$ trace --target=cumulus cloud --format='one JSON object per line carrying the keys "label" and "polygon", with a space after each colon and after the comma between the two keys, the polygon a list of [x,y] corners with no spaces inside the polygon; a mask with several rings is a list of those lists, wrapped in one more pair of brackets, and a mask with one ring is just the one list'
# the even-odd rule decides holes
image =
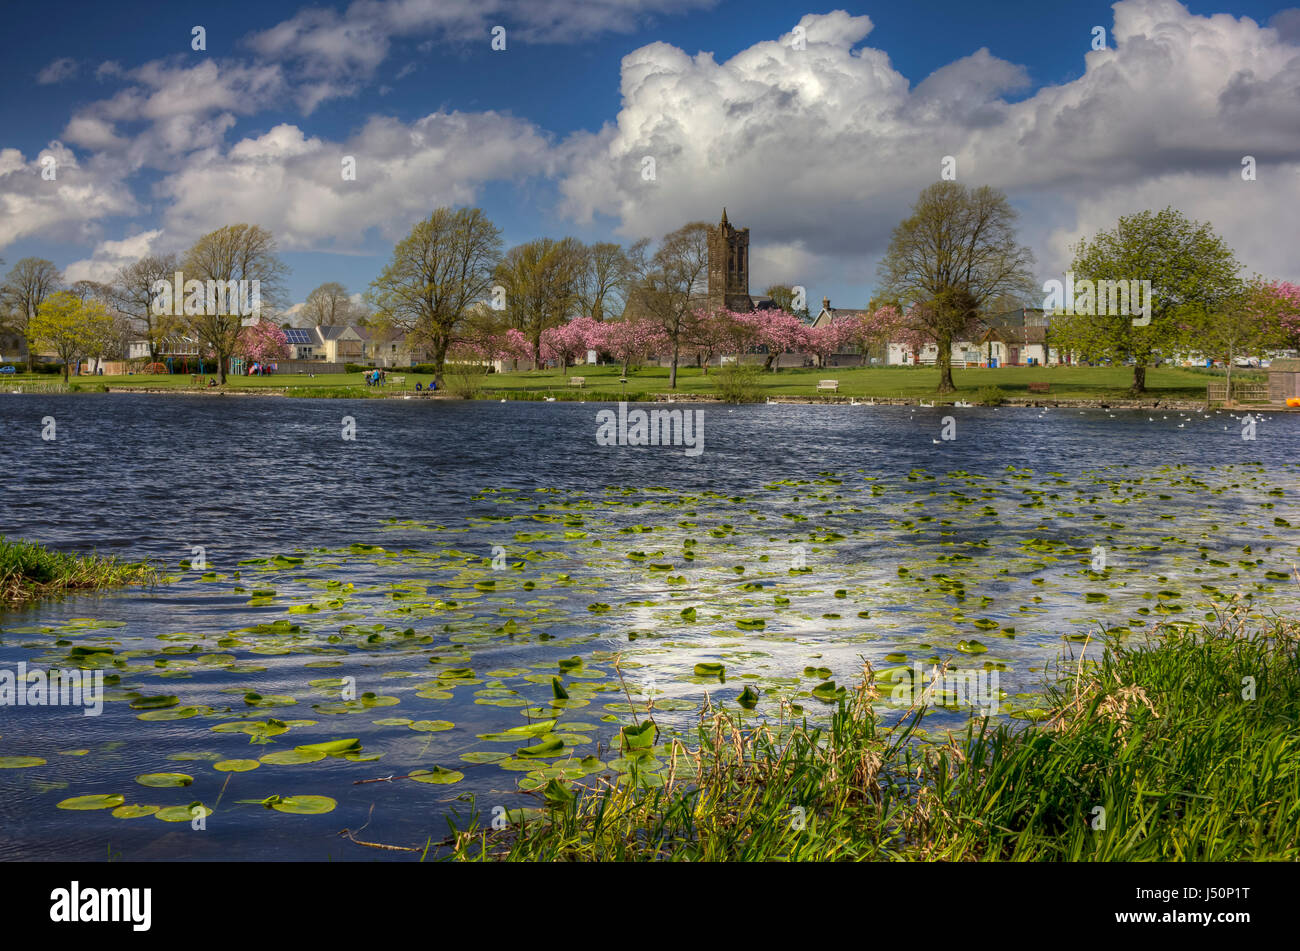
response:
{"label": "cumulus cloud", "polygon": [[[622,104],[617,119],[598,134],[571,140],[571,168],[561,185],[567,211],[583,222],[598,214],[613,216],[627,235],[658,235],[725,204],[733,221],[753,228],[756,282],[778,279],[756,269],[766,258],[763,247],[798,247],[841,270],[853,268],[868,282],[892,230],[922,188],[938,179],[944,155],[956,158],[958,181],[1004,188],[1024,213],[1023,231],[1049,274],[1068,263],[1068,246],[1079,234],[1114,225],[1119,214],[1172,203],[1193,217],[1211,220],[1251,267],[1294,277],[1294,224],[1278,211],[1300,199],[1300,48],[1286,38],[1289,19],[1268,29],[1247,18],[1194,16],[1175,0],[1124,0],[1116,5],[1111,50],[1081,52],[1083,76],[1013,103],[1004,98],[1028,83],[1024,70],[981,49],[911,86],[882,51],[861,44],[872,28],[869,18],[840,12],[803,17],[804,49],[790,35],[756,44],[723,62],[658,42],[631,52],[622,62]],[[1249,153],[1261,163],[1258,182],[1241,181],[1239,161]],[[645,156],[655,158],[655,180],[641,176]]]}
{"label": "cumulus cloud", "polygon": [[[60,141],[56,140],[28,160],[18,148],[0,148],[0,249],[26,237],[37,235],[50,239],[86,242],[97,238],[103,219],[134,212],[138,207],[130,190],[106,164],[93,158],[83,164],[74,152]],[[53,179],[42,177],[45,168],[53,168]],[[46,160],[54,160],[51,167]]]}
{"label": "cumulus cloud", "polygon": [[[436,112],[408,124],[389,117],[373,117],[356,135],[340,143],[306,135],[297,125],[281,124],[262,135],[237,142],[226,151],[215,150],[194,154],[183,168],[163,178],[156,192],[168,202],[168,230],[189,239],[222,223],[247,220],[271,229],[285,249],[345,249],[358,247],[368,229],[374,228],[391,240],[404,236],[414,221],[439,205],[473,204],[484,183],[554,174],[556,170],[548,139],[529,122],[496,113]],[[355,180],[343,179],[344,159],[355,159]]]}
{"label": "cumulus cloud", "polygon": [[73,262],[64,269],[65,279],[69,282],[88,280],[104,283],[110,281],[119,269],[155,252],[163,232],[162,228],[142,232],[122,240],[108,240],[100,242],[95,248],[90,258]]}

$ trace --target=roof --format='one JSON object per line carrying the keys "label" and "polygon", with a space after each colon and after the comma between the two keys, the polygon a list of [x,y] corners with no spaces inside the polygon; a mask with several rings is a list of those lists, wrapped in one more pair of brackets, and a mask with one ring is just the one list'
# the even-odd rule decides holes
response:
{"label": "roof", "polygon": [[295,345],[309,345],[314,344],[316,340],[311,330],[300,328],[286,328],[285,332],[287,343]]}

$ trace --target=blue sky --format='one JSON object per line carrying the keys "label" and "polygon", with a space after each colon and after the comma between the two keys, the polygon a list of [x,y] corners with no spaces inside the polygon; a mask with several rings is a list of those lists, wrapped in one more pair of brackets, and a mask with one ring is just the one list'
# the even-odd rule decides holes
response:
{"label": "blue sky", "polygon": [[[1025,217],[1024,233],[1047,277],[1059,270],[1069,242],[1139,207],[1171,203],[1215,222],[1253,270],[1295,279],[1287,257],[1268,250],[1289,237],[1279,210],[1299,189],[1300,11],[1258,2],[1014,2],[975,5],[944,0],[814,6],[785,3],[666,0],[431,2],[427,0],[377,0],[317,6],[243,1],[223,4],[21,5],[8,11],[0,111],[0,254],[8,265],[29,253],[48,257],[75,276],[101,278],[134,253],[182,248],[199,232],[253,216],[280,236],[295,302],[325,279],[362,291],[382,266],[395,238],[437,203],[479,203],[504,230],[508,245],[543,235],[629,240],[728,209],[733,222],[753,228],[753,283],[796,282],[847,307],[865,303],[888,231],[948,153],[958,156],[961,180],[1005,188]],[[358,155],[362,189],[349,193],[324,179],[328,165],[349,151]],[[662,173],[651,192],[625,172],[643,153],[657,156]],[[1240,155],[1258,153],[1262,173],[1252,192],[1234,193]],[[789,60],[777,47],[803,21],[814,56]],[[38,158],[59,154],[60,193],[40,184]],[[1106,27],[1110,51],[1087,61],[1094,25]],[[488,29],[506,26],[507,51],[490,50]],[[206,52],[189,49],[193,25],[206,28]],[[709,116],[720,101],[735,108]]]}

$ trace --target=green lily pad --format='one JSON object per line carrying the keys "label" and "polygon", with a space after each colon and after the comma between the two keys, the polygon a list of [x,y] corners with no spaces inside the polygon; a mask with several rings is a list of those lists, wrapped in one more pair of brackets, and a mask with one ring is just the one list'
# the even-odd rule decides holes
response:
{"label": "green lily pad", "polygon": [[193,781],[193,777],[187,774],[175,772],[146,773],[136,777],[136,782],[142,785],[155,788],[167,788],[189,786]]}
{"label": "green lily pad", "polygon": [[435,765],[431,770],[417,770],[407,777],[414,781],[428,784],[447,785],[459,782],[464,778],[464,774],[454,770],[446,769]]}
{"label": "green lily pad", "polygon": [[258,760],[244,759],[230,759],[226,760],[222,760],[213,764],[213,769],[222,772],[244,772],[259,768],[261,764]]}
{"label": "green lily pad", "polygon": [[124,804],[124,796],[120,794],[96,794],[69,798],[58,803],[56,808],[75,811],[84,811],[115,808]]}

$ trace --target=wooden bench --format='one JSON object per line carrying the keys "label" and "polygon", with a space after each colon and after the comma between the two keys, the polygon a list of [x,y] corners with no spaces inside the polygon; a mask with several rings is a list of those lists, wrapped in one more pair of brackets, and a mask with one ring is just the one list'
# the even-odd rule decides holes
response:
{"label": "wooden bench", "polygon": [[817,391],[827,390],[838,393],[838,380],[820,380],[817,384]]}
{"label": "wooden bench", "polygon": [[1050,383],[1044,382],[1032,382],[1028,384],[1028,391],[1032,393],[1047,393],[1050,389]]}
{"label": "wooden bench", "polygon": [[393,376],[393,382],[398,385],[404,385],[406,381],[406,376]]}
{"label": "wooden bench", "polygon": [[585,387],[585,377],[575,376],[569,379],[569,385],[572,386]]}

